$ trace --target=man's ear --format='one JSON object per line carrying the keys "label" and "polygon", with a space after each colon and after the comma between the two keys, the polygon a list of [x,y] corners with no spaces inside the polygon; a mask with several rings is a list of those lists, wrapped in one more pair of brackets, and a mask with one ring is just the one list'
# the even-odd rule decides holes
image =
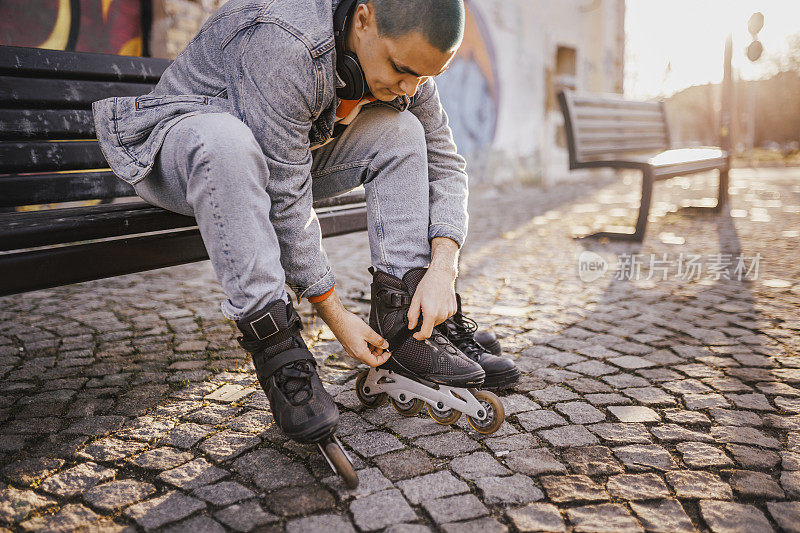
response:
{"label": "man's ear", "polygon": [[353,20],[354,27],[359,31],[363,31],[369,28],[371,24],[375,24],[375,18],[374,9],[370,2],[366,2],[357,6]]}

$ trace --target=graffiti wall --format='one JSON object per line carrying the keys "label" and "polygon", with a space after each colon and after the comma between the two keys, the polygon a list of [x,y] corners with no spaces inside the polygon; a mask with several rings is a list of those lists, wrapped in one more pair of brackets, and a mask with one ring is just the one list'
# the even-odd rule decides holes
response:
{"label": "graffiti wall", "polygon": [[0,0],[0,44],[63,50],[69,50],[127,55],[142,55],[142,0]]}

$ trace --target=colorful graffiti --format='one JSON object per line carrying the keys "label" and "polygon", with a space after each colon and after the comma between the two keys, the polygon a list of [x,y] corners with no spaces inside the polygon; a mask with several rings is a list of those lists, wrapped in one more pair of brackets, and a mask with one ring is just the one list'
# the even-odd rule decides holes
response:
{"label": "colorful graffiti", "polygon": [[478,149],[488,146],[494,138],[499,107],[499,80],[496,69],[495,55],[492,41],[487,26],[477,10],[467,1],[464,39],[457,54],[448,70],[436,79],[443,105],[448,115],[459,153],[466,155]]}
{"label": "colorful graffiti", "polygon": [[127,55],[142,55],[142,0],[1,0],[0,5],[0,44],[63,50],[69,50]]}

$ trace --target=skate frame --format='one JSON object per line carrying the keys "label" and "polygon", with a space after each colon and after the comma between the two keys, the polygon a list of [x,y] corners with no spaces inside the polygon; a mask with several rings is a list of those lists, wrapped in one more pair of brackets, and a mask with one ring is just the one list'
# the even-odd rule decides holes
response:
{"label": "skate frame", "polygon": [[[431,383],[430,386],[388,370],[372,368],[369,372],[363,387],[369,390],[368,395],[385,393],[401,403],[405,403],[415,398],[419,398],[440,411],[450,408],[459,411],[476,420],[483,421],[487,416],[486,410],[467,388],[450,387],[445,385]],[[443,407],[439,407],[440,402]]]}
{"label": "skate frame", "polygon": [[[331,468],[334,473],[341,476],[341,473],[329,458],[327,454],[323,445],[324,441],[320,441],[316,443],[322,455]],[[336,435],[333,434],[328,438],[338,445],[344,455],[351,464],[353,462],[351,458],[344,447],[341,443]]]}

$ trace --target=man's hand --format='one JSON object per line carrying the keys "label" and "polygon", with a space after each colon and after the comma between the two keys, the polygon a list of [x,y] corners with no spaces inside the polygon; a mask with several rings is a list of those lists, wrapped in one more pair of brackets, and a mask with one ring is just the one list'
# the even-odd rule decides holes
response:
{"label": "man's hand", "polygon": [[391,356],[387,350],[389,346],[388,342],[384,339],[359,317],[344,308],[335,290],[325,301],[314,304],[317,312],[325,322],[350,356],[374,368],[384,362]]}
{"label": "man's hand", "polygon": [[423,321],[420,330],[413,335],[418,340],[423,340],[430,337],[435,326],[440,324],[457,312],[457,304],[455,296],[455,280],[457,276],[457,268],[458,246],[454,241],[445,237],[436,237],[431,242],[431,264],[415,291],[408,314],[409,329],[415,329],[421,312]]}

